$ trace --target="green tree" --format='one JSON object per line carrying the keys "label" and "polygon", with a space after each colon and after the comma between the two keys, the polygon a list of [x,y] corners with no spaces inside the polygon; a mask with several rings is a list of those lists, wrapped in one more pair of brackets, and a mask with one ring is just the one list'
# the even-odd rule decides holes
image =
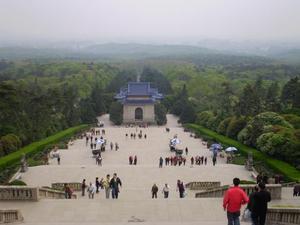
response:
{"label": "green tree", "polygon": [[269,87],[267,90],[266,97],[266,108],[268,111],[279,112],[280,110],[280,102],[279,91],[280,91],[279,87],[278,82],[273,82]]}
{"label": "green tree", "polygon": [[109,112],[110,116],[110,120],[115,124],[118,125],[122,124],[123,120],[123,107],[121,103],[117,102],[113,102],[111,105]]}
{"label": "green tree", "polygon": [[154,107],[155,111],[155,119],[158,125],[163,125],[167,123],[167,119],[166,115],[167,111],[163,104],[159,103],[156,103]]}
{"label": "green tree", "polygon": [[281,99],[284,104],[288,107],[296,108],[300,108],[300,97],[299,99],[300,93],[300,82],[298,77],[297,77],[290,79],[284,86],[282,92]]}

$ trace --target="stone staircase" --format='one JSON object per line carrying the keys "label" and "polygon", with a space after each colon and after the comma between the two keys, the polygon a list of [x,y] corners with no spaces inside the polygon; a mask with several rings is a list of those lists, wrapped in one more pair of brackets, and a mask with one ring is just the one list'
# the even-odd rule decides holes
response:
{"label": "stone staircase", "polygon": [[188,225],[198,224],[217,225],[226,224],[226,214],[222,208],[222,199],[216,198],[207,198],[203,199],[159,199],[137,200],[124,200],[120,199],[116,200],[111,199],[107,200],[73,199],[69,200],[61,199],[43,199],[38,202],[6,202],[6,208],[12,207],[17,208],[22,212],[25,224],[43,224],[47,225],[70,224],[117,224],[140,223],[152,225],[157,224],[190,224]]}

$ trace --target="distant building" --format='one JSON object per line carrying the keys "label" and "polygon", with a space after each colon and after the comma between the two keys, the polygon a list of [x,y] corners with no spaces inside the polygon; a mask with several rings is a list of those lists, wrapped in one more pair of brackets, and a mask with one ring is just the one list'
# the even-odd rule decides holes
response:
{"label": "distant building", "polygon": [[123,107],[123,123],[155,123],[155,117],[154,106],[155,102],[161,100],[163,97],[163,95],[159,93],[157,89],[151,87],[149,82],[129,82],[126,87],[120,89],[120,91],[115,97],[118,101],[122,103]]}

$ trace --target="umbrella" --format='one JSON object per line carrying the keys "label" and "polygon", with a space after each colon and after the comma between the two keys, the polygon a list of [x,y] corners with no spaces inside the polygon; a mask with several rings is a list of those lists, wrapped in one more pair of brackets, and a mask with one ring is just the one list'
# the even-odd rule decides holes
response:
{"label": "umbrella", "polygon": [[211,150],[218,150],[222,149],[222,146],[220,144],[214,143],[216,144],[212,144],[210,147]]}
{"label": "umbrella", "polygon": [[175,138],[171,140],[171,145],[172,145],[176,146],[174,145],[179,144],[181,143],[179,139],[177,138]]}
{"label": "umbrella", "polygon": [[97,142],[97,144],[104,144],[105,143],[104,139],[99,139]]}
{"label": "umbrella", "polygon": [[225,152],[231,152],[238,151],[238,149],[234,147],[229,147],[225,149]]}

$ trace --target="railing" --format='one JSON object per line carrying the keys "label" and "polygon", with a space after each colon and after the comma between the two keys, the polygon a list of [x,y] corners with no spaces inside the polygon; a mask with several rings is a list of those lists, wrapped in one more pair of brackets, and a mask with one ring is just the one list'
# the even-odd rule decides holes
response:
{"label": "railing", "polygon": [[23,221],[23,217],[20,212],[19,210],[15,210],[12,209],[8,210],[0,210],[0,224],[5,223],[21,222]]}
{"label": "railing", "polygon": [[[195,196],[197,198],[214,197],[218,198],[219,197],[223,197],[225,192],[228,190],[229,186],[222,186],[222,187],[204,191],[202,192],[196,193]],[[273,199],[281,199],[281,192],[282,186],[279,184],[268,184],[270,185],[266,185],[266,190],[270,192],[272,200]],[[255,191],[255,185],[240,185],[240,186],[247,194],[248,195]]]}
{"label": "railing", "polygon": [[59,190],[64,190],[64,188],[65,184],[66,184],[74,191],[81,191],[81,183],[75,182],[70,182],[72,183],[52,183],[51,187],[54,189]]}
{"label": "railing", "polygon": [[[53,199],[63,199],[67,198],[65,196],[65,192],[51,189],[45,188],[40,188],[39,191],[39,196],[40,198]],[[72,199],[76,199],[77,198],[76,194],[72,194]]]}
{"label": "railing", "polygon": [[[60,199],[64,199],[65,197],[65,192],[63,191],[55,190],[48,188],[29,187],[27,186],[0,186],[0,200],[8,200],[29,201],[38,201],[40,197],[41,198]],[[76,199],[77,196],[73,193],[71,198]]]}
{"label": "railing", "polygon": [[0,186],[0,200],[16,200],[33,201],[37,201],[38,199],[38,188],[34,187],[22,186]]}
{"label": "railing", "polygon": [[204,181],[200,182],[190,182],[185,185],[185,186],[191,190],[205,190],[215,188],[217,188],[221,186],[221,182],[213,182],[207,181]]}
{"label": "railing", "polygon": [[269,208],[267,213],[266,220],[266,225],[299,225],[300,223],[300,208]]}
{"label": "railing", "polygon": [[283,182],[282,187],[293,187],[297,185],[300,185],[300,183],[294,182],[290,182],[288,183],[284,183]]}

